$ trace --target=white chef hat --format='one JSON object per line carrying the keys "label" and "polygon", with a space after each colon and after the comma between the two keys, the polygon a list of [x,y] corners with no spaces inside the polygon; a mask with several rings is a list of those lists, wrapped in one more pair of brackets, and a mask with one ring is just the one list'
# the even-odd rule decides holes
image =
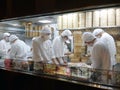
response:
{"label": "white chef hat", "polygon": [[93,34],[94,35],[96,36],[97,35],[104,31],[103,29],[94,29]]}
{"label": "white chef hat", "polygon": [[48,27],[44,27],[41,31],[42,34],[50,34],[51,33],[51,29]]}
{"label": "white chef hat", "polygon": [[10,36],[10,33],[4,33],[3,36],[4,39],[5,37]]}
{"label": "white chef hat", "polygon": [[72,33],[70,30],[67,29],[65,30],[61,33],[61,36],[64,36],[62,37],[67,36],[69,39],[71,37]]}
{"label": "white chef hat", "polygon": [[17,39],[19,38],[15,35],[11,35],[9,38],[9,41],[12,42]]}
{"label": "white chef hat", "polygon": [[84,32],[82,36],[83,42],[86,43],[84,42],[89,42],[95,39],[95,36],[90,32]]}

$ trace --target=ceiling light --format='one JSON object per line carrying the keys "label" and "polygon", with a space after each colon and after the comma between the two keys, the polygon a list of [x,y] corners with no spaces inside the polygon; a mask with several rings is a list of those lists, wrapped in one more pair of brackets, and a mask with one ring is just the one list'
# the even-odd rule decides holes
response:
{"label": "ceiling light", "polygon": [[17,24],[10,24],[14,26],[20,26]]}
{"label": "ceiling light", "polygon": [[51,23],[51,21],[47,20],[40,20],[37,22],[44,23]]}

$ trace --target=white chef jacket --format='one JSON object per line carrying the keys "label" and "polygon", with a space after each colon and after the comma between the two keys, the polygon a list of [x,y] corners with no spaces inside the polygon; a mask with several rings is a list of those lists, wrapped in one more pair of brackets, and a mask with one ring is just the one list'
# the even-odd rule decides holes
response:
{"label": "white chef jacket", "polygon": [[5,41],[3,38],[0,42],[0,56],[3,56],[7,55],[8,50],[12,47],[11,46],[10,43]]}
{"label": "white chef jacket", "polygon": [[27,47],[25,43],[21,40],[17,39],[19,40],[16,40],[15,42],[11,44],[11,48],[9,53],[9,57],[12,59],[25,60],[27,59],[27,56],[28,48],[25,47]]}
{"label": "white chef jacket", "polygon": [[106,70],[111,70],[111,64],[110,55],[109,51],[107,47],[107,46],[104,44],[105,43],[100,40],[98,40],[96,39],[95,43],[94,43],[91,56],[92,62],[92,67],[98,69],[106,69],[104,70],[108,69]]}
{"label": "white chef jacket", "polygon": [[100,39],[105,43],[108,48],[110,52],[111,60],[111,64],[114,65],[116,64],[116,57],[115,59],[116,51],[116,47],[114,39],[111,35],[105,32],[104,32],[101,37]]}
{"label": "white chef jacket", "polygon": [[60,57],[64,57],[64,49],[65,51],[64,41],[63,41],[61,36],[57,36],[53,41],[53,47],[55,55],[55,57],[60,58]]}
{"label": "white chef jacket", "polygon": [[32,41],[33,55],[33,60],[36,62],[43,61],[47,63],[52,62],[52,60],[50,59],[55,58],[52,45],[51,41],[49,40],[44,41],[41,37],[37,37]]}

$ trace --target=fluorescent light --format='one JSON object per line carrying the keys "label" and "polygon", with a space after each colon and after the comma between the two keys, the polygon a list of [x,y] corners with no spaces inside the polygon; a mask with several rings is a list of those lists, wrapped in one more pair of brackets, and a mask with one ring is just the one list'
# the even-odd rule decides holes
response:
{"label": "fluorescent light", "polygon": [[10,24],[14,26],[20,26],[17,24]]}
{"label": "fluorescent light", "polygon": [[51,23],[51,21],[47,20],[40,20],[37,22],[44,23]]}
{"label": "fluorescent light", "polygon": [[9,25],[16,26],[22,26],[17,23],[8,23]]}

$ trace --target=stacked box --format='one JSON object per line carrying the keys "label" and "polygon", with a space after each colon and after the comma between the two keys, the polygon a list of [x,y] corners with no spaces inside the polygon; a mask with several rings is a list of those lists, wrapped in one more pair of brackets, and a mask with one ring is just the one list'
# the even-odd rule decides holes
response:
{"label": "stacked box", "polygon": [[89,59],[89,57],[85,56],[81,56],[81,61],[83,62],[87,62]]}
{"label": "stacked box", "polygon": [[120,41],[117,41],[116,44],[117,47],[120,47]]}
{"label": "stacked box", "polygon": [[74,51],[74,53],[81,53],[81,46],[75,46]]}
{"label": "stacked box", "polygon": [[116,45],[117,51],[116,60],[119,64],[120,62],[120,41],[116,41]]}
{"label": "stacked box", "polygon": [[79,19],[78,23],[79,27],[85,27],[85,17],[86,19],[85,14],[84,12],[80,12],[79,15]]}
{"label": "stacked box", "polygon": [[58,23],[58,29],[62,29],[62,16],[58,16],[57,25]]}
{"label": "stacked box", "polygon": [[78,13],[74,13],[72,19],[73,17],[73,22],[72,25],[73,23],[73,28],[78,28]]}
{"label": "stacked box", "polygon": [[67,20],[68,24],[68,28],[71,28],[69,29],[73,28],[72,22],[73,24],[73,17],[72,19],[73,15],[74,14],[68,14],[67,16],[68,18],[68,22]]}
{"label": "stacked box", "polygon": [[81,48],[81,52],[84,53],[85,53],[85,46],[82,46]]}
{"label": "stacked box", "polygon": [[74,58],[70,60],[72,61],[70,62],[80,62],[82,60],[80,58],[76,58],[78,59]]}
{"label": "stacked box", "polygon": [[29,31],[27,27],[25,27],[26,33],[26,37],[29,37]]}
{"label": "stacked box", "polygon": [[81,38],[82,32],[80,31],[74,31],[73,35],[74,37],[74,43],[79,44],[80,44],[79,46],[80,46],[82,45],[80,43],[82,42]]}
{"label": "stacked box", "polygon": [[116,9],[116,26],[120,26],[120,9]]}
{"label": "stacked box", "polygon": [[32,23],[26,23],[25,27],[26,33],[26,37],[32,37],[32,29],[33,31]]}
{"label": "stacked box", "polygon": [[115,9],[108,9],[108,26],[115,26]]}
{"label": "stacked box", "polygon": [[107,26],[107,10],[101,10],[100,13],[100,26]]}
{"label": "stacked box", "polygon": [[38,36],[40,36],[40,33],[43,27],[44,26],[38,26]]}
{"label": "stacked box", "polygon": [[29,24],[29,29],[30,33],[29,31],[29,37],[33,37],[33,28],[32,24],[33,23]]}
{"label": "stacked box", "polygon": [[34,29],[34,35],[32,36],[36,37],[34,36],[39,36],[39,30],[40,30],[42,26],[35,26]]}
{"label": "stacked box", "polygon": [[86,27],[92,27],[92,12],[86,12]]}
{"label": "stacked box", "polygon": [[70,54],[69,57],[69,58],[74,59],[74,54]]}
{"label": "stacked box", "polygon": [[40,35],[40,30],[41,30],[43,26],[35,26],[33,27],[32,23],[27,23],[25,26],[26,33],[26,37],[30,38],[31,37],[36,37]]}
{"label": "stacked box", "polygon": [[82,32],[80,31],[75,31],[73,32],[74,42],[74,54],[71,58],[70,56],[72,62],[79,62],[80,61],[81,53],[82,42],[81,38]]}
{"label": "stacked box", "polygon": [[75,43],[77,42],[74,42],[74,46],[81,46],[81,42],[82,43],[80,40],[79,42]]}
{"label": "stacked box", "polygon": [[117,53],[120,54],[120,46],[117,46]]}
{"label": "stacked box", "polygon": [[34,36],[33,34],[34,37],[37,36],[37,26],[34,26]]}
{"label": "stacked box", "polygon": [[63,15],[62,18],[62,25],[63,29],[69,28],[68,27],[68,19],[67,15]]}
{"label": "stacked box", "polygon": [[100,15],[100,11],[94,11],[93,14],[93,27],[97,27],[101,24],[99,23],[100,21],[100,17],[99,19]]}
{"label": "stacked box", "polygon": [[74,53],[74,55],[75,59],[79,59],[81,57],[81,53],[79,52],[78,52]]}
{"label": "stacked box", "polygon": [[36,30],[34,28],[32,31],[32,37],[35,37],[36,35]]}
{"label": "stacked box", "polygon": [[26,37],[29,37],[29,28],[27,23],[23,24],[25,25],[26,35]]}
{"label": "stacked box", "polygon": [[118,54],[117,53],[116,58],[117,63],[120,63],[120,54]]}

